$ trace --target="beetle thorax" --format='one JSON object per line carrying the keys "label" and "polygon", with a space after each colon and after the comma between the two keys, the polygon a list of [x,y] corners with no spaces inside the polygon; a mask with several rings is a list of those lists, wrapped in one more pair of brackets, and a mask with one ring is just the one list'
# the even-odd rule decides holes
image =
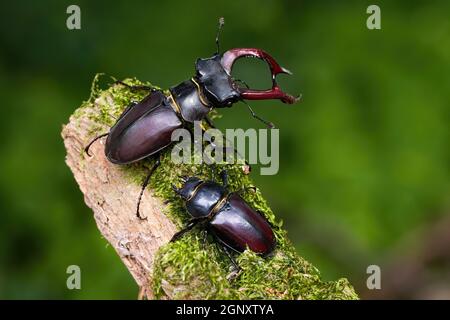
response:
{"label": "beetle thorax", "polygon": [[172,103],[175,110],[185,121],[189,122],[200,121],[214,108],[230,107],[234,103],[240,100],[240,94],[233,82],[231,77],[225,70],[220,62],[221,56],[217,55],[204,59],[198,59],[196,62],[196,75],[190,79],[170,88],[170,94],[172,98]]}
{"label": "beetle thorax", "polygon": [[202,182],[191,189],[189,196],[186,200],[186,207],[191,216],[195,218],[206,217],[212,214],[215,210],[218,204],[226,197],[227,193],[226,189],[220,185],[214,182],[210,181],[205,181],[207,182]]}
{"label": "beetle thorax", "polygon": [[203,93],[201,88],[197,81],[193,78],[183,82],[171,88],[170,89],[173,107],[178,114],[182,117],[184,121],[189,122],[200,121],[209,113],[212,108],[212,105]]}

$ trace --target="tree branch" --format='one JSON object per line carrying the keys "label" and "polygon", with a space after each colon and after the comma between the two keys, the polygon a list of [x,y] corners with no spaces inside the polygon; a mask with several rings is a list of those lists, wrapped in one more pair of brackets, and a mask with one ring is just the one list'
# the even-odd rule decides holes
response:
{"label": "tree branch", "polygon": [[[230,262],[215,241],[204,237],[205,233],[194,230],[177,242],[168,244],[171,237],[188,219],[182,202],[173,194],[171,186],[180,174],[208,176],[219,170],[203,165],[175,165],[170,162],[170,150],[163,154],[161,165],[152,177],[149,187],[144,193],[141,205],[141,213],[148,218],[144,221],[136,217],[135,210],[141,182],[153,160],[146,160],[134,165],[120,166],[111,163],[104,157],[104,138],[91,145],[91,158],[83,152],[84,147],[94,136],[107,131],[130,101],[141,99],[146,92],[132,92],[123,86],[115,85],[101,92],[97,87],[95,79],[90,100],[82,105],[70,118],[69,123],[63,127],[62,135],[67,152],[66,162],[72,171],[87,204],[94,211],[94,218],[100,232],[116,251],[147,298],[191,299],[220,298],[250,299],[254,298],[317,299],[356,299],[357,295],[345,278],[334,282],[322,282],[318,270],[296,254],[295,250],[259,191],[243,195],[245,200],[256,209],[260,210],[273,225],[277,240],[277,249],[272,257],[262,258],[248,251],[236,257],[242,270],[236,279],[230,280]],[[231,165],[230,184],[235,190],[251,185],[250,179],[242,171],[240,165]],[[134,84],[143,84],[135,80],[127,80]]]}

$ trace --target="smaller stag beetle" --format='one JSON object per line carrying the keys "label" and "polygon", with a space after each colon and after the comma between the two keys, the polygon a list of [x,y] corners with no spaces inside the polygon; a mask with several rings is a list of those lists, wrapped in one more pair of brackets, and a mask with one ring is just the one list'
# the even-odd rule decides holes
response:
{"label": "smaller stag beetle", "polygon": [[180,189],[173,185],[173,189],[185,202],[186,208],[188,212],[192,217],[186,227],[175,234],[170,241],[175,241],[196,226],[200,224],[220,242],[224,247],[225,251],[235,266],[239,268],[228,250],[230,249],[236,252],[241,253],[248,248],[253,251],[264,256],[269,254],[274,250],[276,243],[273,231],[267,220],[260,214],[249,206],[237,193],[228,191],[227,175],[226,171],[222,171],[222,185],[212,181],[205,181],[195,177],[183,178],[183,184]]}
{"label": "smaller stag beetle", "polygon": [[[283,103],[292,104],[300,99],[283,92],[277,84],[276,77],[280,73],[291,74],[288,70],[280,66],[271,56],[261,49],[251,48],[238,48],[229,50],[222,54],[219,53],[219,35],[224,22],[221,17],[216,38],[217,51],[211,58],[197,59],[195,66],[196,72],[194,77],[170,88],[167,93],[147,86],[132,86],[119,81],[118,83],[134,90],[148,90],[149,94],[141,101],[128,106],[108,133],[100,135],[91,141],[84,150],[89,156],[89,147],[101,137],[108,136],[105,145],[105,154],[108,160],[115,164],[128,164],[136,162],[153,155],[157,155],[172,143],[171,138],[173,131],[179,128],[186,127],[195,121],[206,121],[213,126],[207,116],[213,108],[231,107],[235,102],[249,100],[280,99]],[[269,65],[272,76],[272,88],[267,90],[256,90],[240,87],[238,83],[231,75],[232,67],[236,60],[243,57],[255,57],[263,60]],[[152,174],[159,164],[159,159],[150,170],[142,186],[138,200],[136,214],[140,218],[139,210],[140,200]],[[245,103],[254,117],[271,126],[271,124],[257,116],[249,105]]]}

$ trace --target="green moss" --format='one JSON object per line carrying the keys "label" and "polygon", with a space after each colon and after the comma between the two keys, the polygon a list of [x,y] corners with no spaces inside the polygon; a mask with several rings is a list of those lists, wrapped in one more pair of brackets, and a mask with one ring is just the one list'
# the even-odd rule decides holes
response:
{"label": "green moss", "polygon": [[[177,242],[168,244],[160,248],[155,260],[152,281],[155,298],[163,298],[167,295],[173,298],[184,299],[358,299],[357,295],[346,279],[330,282],[323,282],[317,269],[297,254],[282,225],[270,208],[259,190],[250,189],[241,195],[252,207],[260,211],[273,226],[277,241],[277,248],[271,256],[263,258],[248,250],[236,258],[242,270],[237,277],[231,277],[231,264],[219,245],[203,231],[195,229]],[[242,172],[242,164],[206,165],[175,165],[171,161],[169,148],[162,153],[161,164],[152,177],[150,186],[158,197],[168,204],[165,214],[180,228],[188,221],[189,217],[180,198],[175,195],[171,186],[178,183],[180,175],[200,177],[217,180],[220,171],[226,168],[229,174],[230,190],[237,191],[252,185],[250,177]],[[76,112],[76,117],[87,116],[92,122],[91,135],[105,132],[112,125],[131,101],[138,101],[146,95],[145,91],[133,92],[121,85],[114,85],[102,91],[97,87],[99,75],[93,81],[91,97]],[[147,159],[138,163],[121,167],[133,183],[141,184],[150,167],[154,164],[155,159]],[[126,79],[127,84],[144,84],[135,79]]]}

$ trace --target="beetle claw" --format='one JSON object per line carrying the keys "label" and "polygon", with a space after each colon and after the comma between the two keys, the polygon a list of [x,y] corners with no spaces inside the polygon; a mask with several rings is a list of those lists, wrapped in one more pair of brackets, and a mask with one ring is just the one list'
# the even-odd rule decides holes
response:
{"label": "beetle claw", "polygon": [[231,282],[232,281],[236,279],[237,279],[237,278],[240,274],[241,273],[241,269],[239,268],[240,269],[236,269],[230,272],[226,277],[227,280]]}
{"label": "beetle claw", "polygon": [[263,50],[254,48],[237,48],[228,50],[224,53],[221,59],[221,63],[225,71],[230,75],[234,64],[236,60],[242,57],[254,57],[265,61],[269,65],[272,76],[273,83],[272,88],[265,90],[256,90],[248,88],[240,88],[239,91],[242,99],[249,100],[280,99],[284,103],[291,104],[296,103],[299,99],[282,91],[278,85],[275,79],[277,75],[282,73],[292,75],[291,71],[279,65],[275,59]]}

